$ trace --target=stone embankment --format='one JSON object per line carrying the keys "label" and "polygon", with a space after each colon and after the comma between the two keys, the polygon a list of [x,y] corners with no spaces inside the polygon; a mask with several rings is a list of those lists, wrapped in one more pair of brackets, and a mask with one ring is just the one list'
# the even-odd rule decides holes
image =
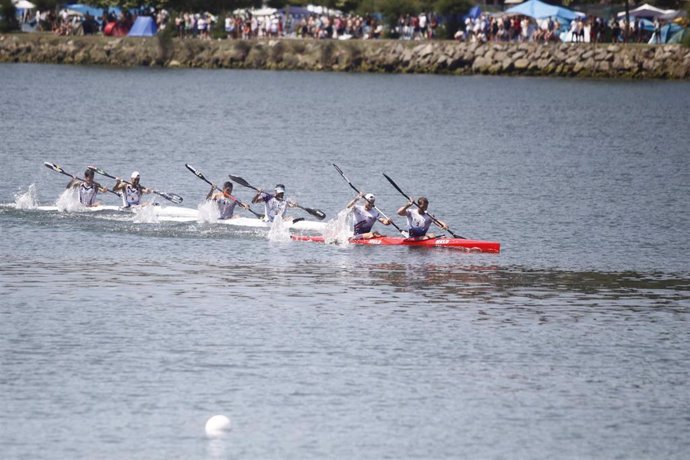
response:
{"label": "stone embankment", "polygon": [[292,39],[234,40],[205,41],[194,39],[180,40],[162,36],[151,38],[111,38],[99,36],[63,37],[46,34],[0,34],[0,62],[53,63],[122,66],[156,66],[186,68],[228,68],[362,72],[517,75],[580,77],[690,79],[690,49],[679,45],[567,44],[502,43],[473,44],[448,41],[408,42],[383,40],[371,41],[321,41]]}

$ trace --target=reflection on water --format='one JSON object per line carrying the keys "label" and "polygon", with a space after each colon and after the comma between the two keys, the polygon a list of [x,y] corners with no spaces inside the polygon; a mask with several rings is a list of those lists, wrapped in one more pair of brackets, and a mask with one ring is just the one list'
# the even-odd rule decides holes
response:
{"label": "reflection on water", "polygon": [[[88,278],[83,278],[83,267],[49,260],[35,260],[28,264],[22,259],[6,258],[2,266],[6,289],[10,294],[49,281],[51,291],[72,289],[77,281],[80,288],[115,288],[122,285],[137,286],[155,291],[158,286],[170,286],[176,295],[188,298],[207,298],[231,285],[235,296],[264,297],[252,291],[268,284],[275,290],[290,290],[294,298],[307,297],[312,299],[338,295],[343,289],[361,291],[369,303],[387,302],[387,295],[394,294],[400,302],[420,300],[449,308],[479,304],[486,307],[519,304],[525,307],[586,309],[617,308],[623,309],[654,308],[685,313],[690,305],[690,277],[671,277],[667,274],[626,272],[617,273],[529,270],[519,267],[503,267],[499,265],[429,264],[422,266],[394,262],[334,265],[320,262],[301,263],[289,262],[285,265],[262,268],[258,277],[256,265],[244,263],[226,264],[211,260],[197,263],[192,260],[163,263],[157,260],[136,260],[120,262],[118,270],[114,271],[108,263],[92,265]],[[202,292],[194,288],[201,285],[207,286]]]}

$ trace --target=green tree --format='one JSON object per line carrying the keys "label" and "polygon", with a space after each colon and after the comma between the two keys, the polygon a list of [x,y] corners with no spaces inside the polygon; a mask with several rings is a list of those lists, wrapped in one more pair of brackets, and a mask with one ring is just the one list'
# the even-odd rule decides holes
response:
{"label": "green tree", "polygon": [[415,0],[381,0],[374,2],[377,9],[370,12],[379,12],[383,14],[386,24],[392,28],[396,26],[398,19],[401,15],[415,15],[419,13],[419,3]]}
{"label": "green tree", "polygon": [[434,5],[435,12],[441,16],[443,21],[445,38],[452,39],[457,31],[461,28],[462,22],[462,16],[467,13],[474,4],[468,0],[437,0]]}
{"label": "green tree", "polygon": [[16,31],[20,29],[19,21],[18,21],[16,16],[17,10],[11,0],[2,0],[0,7],[0,31],[1,33]]}

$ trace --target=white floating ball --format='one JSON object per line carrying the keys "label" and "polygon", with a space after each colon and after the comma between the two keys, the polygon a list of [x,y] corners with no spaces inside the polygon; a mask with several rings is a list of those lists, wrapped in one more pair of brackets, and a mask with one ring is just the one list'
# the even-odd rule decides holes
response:
{"label": "white floating ball", "polygon": [[225,433],[231,430],[231,422],[229,418],[223,415],[215,415],[208,419],[205,426],[205,430],[208,437],[220,437]]}

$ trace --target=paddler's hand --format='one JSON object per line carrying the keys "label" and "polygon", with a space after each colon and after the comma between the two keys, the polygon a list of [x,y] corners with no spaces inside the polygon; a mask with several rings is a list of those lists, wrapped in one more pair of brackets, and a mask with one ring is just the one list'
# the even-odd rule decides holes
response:
{"label": "paddler's hand", "polygon": [[240,206],[242,207],[246,210],[250,209],[249,208],[249,205],[245,203],[241,203]]}
{"label": "paddler's hand", "polygon": [[381,221],[384,225],[390,225],[391,223],[392,222],[390,218],[386,218]]}
{"label": "paddler's hand", "polygon": [[293,200],[288,200],[286,201],[288,206],[292,208],[293,208],[297,205],[296,204]]}

